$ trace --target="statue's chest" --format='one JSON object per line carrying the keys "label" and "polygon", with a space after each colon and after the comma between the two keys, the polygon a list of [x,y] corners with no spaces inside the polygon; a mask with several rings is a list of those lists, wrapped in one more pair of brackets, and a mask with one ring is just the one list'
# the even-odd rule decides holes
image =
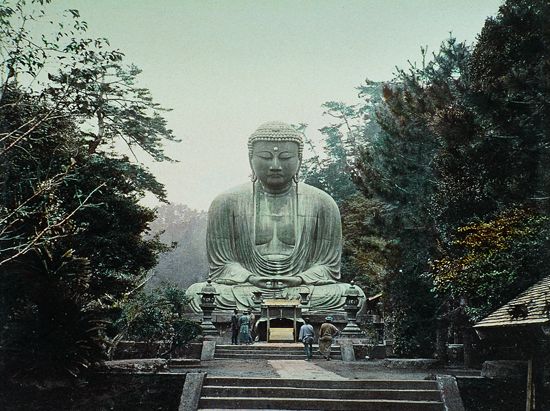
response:
{"label": "statue's chest", "polygon": [[255,244],[258,250],[262,254],[290,255],[294,247],[295,243],[296,205],[293,196],[271,197],[264,194],[259,197],[256,203],[255,222]]}

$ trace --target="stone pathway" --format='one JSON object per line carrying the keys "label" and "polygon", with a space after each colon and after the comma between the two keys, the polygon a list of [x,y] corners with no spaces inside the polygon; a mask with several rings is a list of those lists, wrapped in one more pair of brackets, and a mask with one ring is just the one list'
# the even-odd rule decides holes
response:
{"label": "stone pathway", "polygon": [[291,379],[299,379],[303,380],[307,379],[312,380],[344,380],[348,379],[335,373],[322,368],[314,363],[303,360],[268,360],[268,362],[276,372],[280,378]]}

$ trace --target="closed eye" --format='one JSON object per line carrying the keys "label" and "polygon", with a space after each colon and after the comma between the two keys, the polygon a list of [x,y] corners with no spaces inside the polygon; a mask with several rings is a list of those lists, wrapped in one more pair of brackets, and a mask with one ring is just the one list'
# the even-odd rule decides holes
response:
{"label": "closed eye", "polygon": [[269,152],[259,152],[261,153],[256,153],[256,156],[262,159],[264,159],[268,160],[273,158],[273,155]]}

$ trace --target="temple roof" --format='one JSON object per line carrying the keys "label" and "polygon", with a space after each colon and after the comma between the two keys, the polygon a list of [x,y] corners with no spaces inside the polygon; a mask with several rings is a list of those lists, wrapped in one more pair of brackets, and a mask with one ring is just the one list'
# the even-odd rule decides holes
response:
{"label": "temple roof", "polygon": [[547,276],[492,313],[475,325],[474,328],[507,327],[513,326],[538,325],[544,325],[550,323],[550,276]]}

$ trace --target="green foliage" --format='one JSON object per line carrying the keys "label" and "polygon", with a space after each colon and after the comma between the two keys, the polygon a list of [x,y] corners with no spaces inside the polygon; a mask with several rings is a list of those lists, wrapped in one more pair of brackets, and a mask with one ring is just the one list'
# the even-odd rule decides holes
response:
{"label": "green foliage", "polygon": [[58,74],[48,76],[52,83],[48,91],[55,99],[63,101],[66,110],[83,123],[90,119],[97,120],[97,131],[85,129],[85,138],[88,144],[88,153],[95,153],[101,145],[110,144],[120,138],[132,151],[136,146],[153,157],[156,161],[171,160],[164,154],[161,144],[162,139],[176,141],[161,113],[167,110],[154,102],[148,90],[135,86],[136,78],[142,71],[132,65],[127,68],[121,66],[122,54],[102,51],[88,53],[80,62],[84,67],[77,65],[68,72],[63,70]]}
{"label": "green foliage", "polygon": [[388,270],[396,256],[397,248],[395,243],[381,236],[379,229],[381,204],[369,199],[358,193],[347,200],[340,207],[342,218],[342,229],[344,234],[343,255],[343,266],[342,270],[343,280],[348,282],[353,280],[362,288],[372,295],[382,291],[382,287],[388,274]]}
{"label": "green foliage", "polygon": [[439,146],[438,138],[429,129],[429,116],[424,116],[431,104],[429,97],[444,98],[444,94],[433,88],[442,86],[454,74],[464,58],[464,46],[450,40],[432,60],[419,67],[413,65],[407,70],[399,70],[395,81],[385,85],[383,91],[384,101],[377,106],[377,120],[382,130],[371,139],[371,144],[362,147],[358,161],[357,184],[365,196],[379,205],[374,224],[379,235],[387,243],[392,245],[392,258],[385,260],[385,275],[381,284],[385,297],[386,311],[394,316],[395,350],[402,355],[426,354],[432,350],[435,332],[435,312],[439,302],[430,294],[431,284],[421,276],[428,268],[428,262],[437,244],[437,231],[430,207],[430,202],[437,185],[433,169],[433,158]]}
{"label": "green foliage", "polygon": [[393,314],[396,351],[404,355],[429,354],[433,346],[436,316],[442,307],[453,310],[458,300],[465,299],[470,320],[479,319],[548,273],[547,217],[550,204],[549,139],[549,40],[547,30],[550,5],[547,1],[509,0],[500,8],[497,17],[487,19],[476,45],[468,46],[451,37],[432,56],[422,49],[422,62],[397,71],[395,79],[382,86],[369,82],[360,88],[364,101],[353,106],[330,101],[323,106],[334,122],[321,130],[325,136],[325,156],[314,155],[306,164],[307,181],[334,195],[341,209],[344,232],[343,275],[346,280],[355,278],[362,286],[384,291],[386,312]]}
{"label": "green foliage", "polygon": [[[77,174],[71,156],[78,151],[78,146],[69,136],[74,130],[72,123],[62,118],[51,118],[40,123],[32,123],[32,119],[39,118],[49,111],[48,106],[40,103],[37,97],[6,87],[0,107],[0,131],[5,137],[15,128],[28,133],[28,138],[20,139],[14,149],[9,149],[10,139],[2,139],[0,162],[5,173],[1,177],[0,273],[2,286],[0,292],[0,312],[2,357],[6,372],[13,375],[26,373],[40,377],[46,376],[57,377],[65,373],[75,374],[103,358],[104,346],[102,317],[97,315],[101,305],[90,292],[92,273],[88,259],[83,257],[71,247],[70,238],[79,228],[72,218],[78,210],[66,209],[60,188],[74,182]],[[81,204],[86,202],[79,192],[67,190],[67,197],[75,196]],[[25,131],[26,124],[33,128]]]}
{"label": "green foliage", "polygon": [[489,221],[470,224],[458,229],[457,236],[453,243],[459,251],[454,259],[447,256],[433,263],[435,291],[456,300],[463,296],[470,297],[467,313],[474,322],[479,320],[517,295],[518,290],[524,290],[546,274],[549,258],[550,218],[528,209],[516,209],[505,211]]}
{"label": "green foliage", "polygon": [[548,134],[548,118],[543,114],[549,110],[550,91],[547,72],[550,46],[544,27],[550,8],[549,2],[506,1],[497,16],[488,20],[465,67],[461,85],[452,102],[445,107],[437,107],[432,125],[442,144],[435,163],[440,183],[434,199],[434,215],[441,227],[441,247],[436,257],[434,275],[437,291],[452,298],[462,295],[469,299],[468,312],[473,320],[477,320],[497,308],[549,272],[547,217],[549,209]]}
{"label": "green foliage", "polygon": [[[544,34],[543,16],[548,16],[548,2],[507,1],[495,19],[488,20],[475,47],[471,49],[451,38],[431,60],[420,67],[413,66],[407,71],[399,71],[397,79],[384,90],[385,101],[379,112],[379,120],[384,132],[372,148],[363,151],[360,173],[363,192],[376,196],[393,209],[383,231],[398,237],[402,268],[387,287],[397,324],[396,345],[416,338],[406,331],[410,328],[419,337],[423,319],[433,318],[438,302],[434,299],[431,309],[422,310],[432,278],[436,281],[437,297],[451,301],[450,308],[458,298],[465,297],[470,305],[467,310],[473,321],[490,312],[544,275],[548,274],[546,219],[548,208],[548,132],[543,113],[548,111],[548,78],[543,74],[547,66],[548,42]],[[435,277],[425,276],[430,260],[435,261]],[[533,210],[518,221],[516,210]],[[474,238],[484,245],[480,248],[474,247]],[[502,246],[501,238],[506,238],[506,247]]]}
{"label": "green foliage", "polygon": [[379,216],[381,203],[365,198],[359,191],[354,182],[357,177],[357,162],[359,154],[371,141],[379,131],[379,126],[374,120],[376,102],[381,100],[381,84],[367,80],[359,89],[362,100],[360,104],[349,105],[339,102],[328,102],[323,105],[325,115],[331,119],[331,123],[320,130],[324,137],[323,155],[318,155],[318,149],[307,139],[311,156],[304,161],[302,173],[306,176],[305,182],[328,192],[335,200],[339,206],[342,218],[343,234],[343,247],[341,272],[343,281],[354,281],[369,294],[374,294],[380,290],[381,280],[386,274],[387,259],[392,258],[393,249],[391,243],[380,237],[379,232],[372,224]]}
{"label": "green foliage", "polygon": [[548,210],[548,172],[546,167],[548,152],[547,120],[543,113],[547,111],[550,97],[548,78],[544,73],[547,68],[548,39],[544,32],[544,16],[548,15],[550,5],[543,1],[532,2],[515,0],[506,2],[501,8],[497,16],[488,20],[479,37],[477,44],[461,69],[462,77],[455,81],[452,97],[448,102],[438,103],[429,114],[433,119],[430,125],[442,144],[435,163],[440,184],[435,200],[435,217],[446,225],[451,233],[461,226],[479,217],[483,219],[505,209],[530,204],[540,209]]}
{"label": "green foliage", "polygon": [[1,270],[2,278],[0,289],[1,303],[0,320],[3,326],[0,335],[2,343],[4,372],[15,378],[58,378],[68,374],[75,376],[87,368],[105,359],[105,350],[107,341],[104,335],[104,319],[100,314],[103,310],[96,300],[87,292],[90,286],[91,271],[87,260],[74,255],[69,251],[62,255],[56,250],[49,254],[42,248],[9,265],[9,270]]}
{"label": "green foliage", "polygon": [[379,131],[379,125],[374,121],[375,107],[381,98],[381,88],[379,83],[367,80],[359,89],[363,100],[361,104],[349,105],[339,102],[330,101],[323,104],[324,115],[332,119],[330,124],[320,129],[324,138],[323,145],[324,156],[317,153],[317,149],[310,140],[305,139],[313,155],[303,161],[302,171],[306,182],[323,190],[330,194],[339,205],[350,197],[357,194],[358,190],[353,182],[357,175],[357,159],[360,152]]}
{"label": "green foliage", "polygon": [[149,292],[140,291],[123,306],[122,316],[116,325],[121,338],[137,341],[153,342],[160,341],[169,342],[170,349],[167,353],[171,350],[186,343],[201,334],[200,325],[184,318],[184,308],[189,299],[185,296],[185,291],[172,284],[164,283]]}
{"label": "green foliage", "polygon": [[[135,68],[123,69],[121,52],[106,50],[107,40],[82,38],[86,26],[76,10],[69,10],[67,20],[59,21],[51,39],[47,34],[33,38],[28,26],[46,18],[46,1],[18,1],[0,5],[1,78],[0,111],[0,250],[0,341],[3,369],[8,375],[56,378],[69,374],[76,375],[104,358],[110,341],[106,334],[107,322],[116,315],[118,303],[138,288],[146,273],[155,265],[158,254],[167,248],[155,237],[143,238],[156,212],[137,203],[148,192],[165,199],[164,187],[143,167],[116,153],[111,147],[116,137],[139,146],[158,160],[164,160],[161,141],[174,139],[160,115],[161,108],[153,103],[147,90],[134,88]],[[38,73],[47,68],[53,70],[46,76]]]}

